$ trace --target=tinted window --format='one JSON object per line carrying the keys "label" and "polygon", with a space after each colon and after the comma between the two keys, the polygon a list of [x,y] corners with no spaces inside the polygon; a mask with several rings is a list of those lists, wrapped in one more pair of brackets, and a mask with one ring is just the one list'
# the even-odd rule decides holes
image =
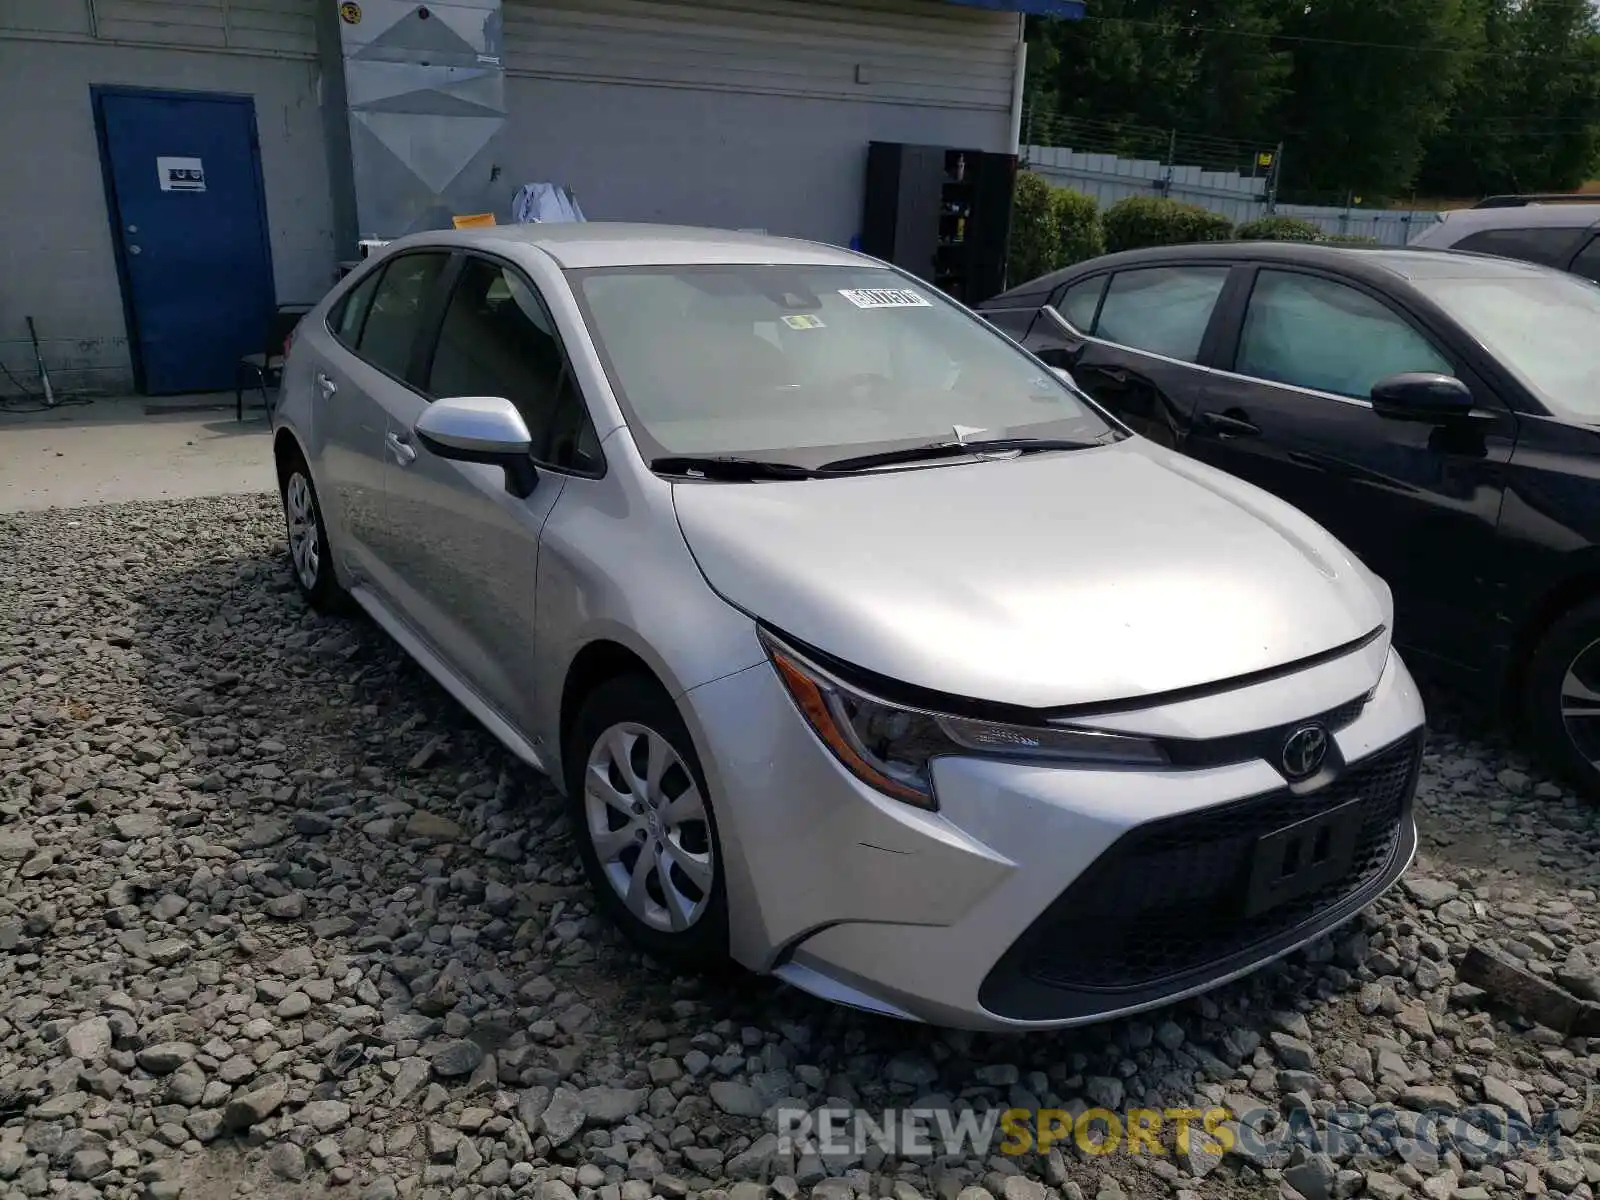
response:
{"label": "tinted window", "polygon": [[1490,254],[1564,268],[1583,230],[1568,227],[1535,227],[1485,230],[1474,233],[1454,244],[1453,249]]}
{"label": "tinted window", "polygon": [[375,271],[349,292],[339,303],[330,321],[330,326],[338,340],[349,347],[354,348],[360,335],[363,322],[382,274],[382,269]]}
{"label": "tinted window", "polygon": [[1057,311],[1079,331],[1088,333],[1093,331],[1096,313],[1106,280],[1104,275],[1076,284],[1068,288],[1056,305]]}
{"label": "tinted window", "polygon": [[359,351],[362,358],[397,378],[405,377],[422,312],[434,284],[447,260],[444,254],[411,254],[395,258],[385,269],[360,336]]}
{"label": "tinted window", "polygon": [[536,457],[568,464],[550,456],[557,443],[570,455],[583,448],[594,452],[592,430],[585,439],[586,414],[565,367],[565,359],[551,319],[531,286],[517,274],[485,259],[468,260],[446,310],[428,378],[428,393],[433,396],[497,396],[510,400],[521,412],[531,434]]}
{"label": "tinted window", "polygon": [[1317,277],[1274,270],[1260,271],[1248,303],[1235,369],[1242,374],[1339,395],[1366,398],[1377,380],[1402,372],[1434,372],[1454,375],[1454,367],[1399,315],[1379,301],[1351,287]]}
{"label": "tinted window", "polygon": [[1573,261],[1570,268],[1572,272],[1592,281],[1600,282],[1600,237],[1594,237],[1586,244]]}
{"label": "tinted window", "polygon": [[1188,362],[1197,360],[1204,334],[1230,268],[1224,266],[1150,268],[1124,272],[1113,275],[1100,311],[1095,335],[1106,340]]}

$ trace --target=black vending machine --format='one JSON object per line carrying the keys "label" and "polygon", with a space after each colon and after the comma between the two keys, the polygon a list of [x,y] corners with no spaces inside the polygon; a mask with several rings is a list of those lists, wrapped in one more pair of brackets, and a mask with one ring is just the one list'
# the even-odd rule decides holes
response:
{"label": "black vending machine", "polygon": [[1009,154],[875,141],[869,144],[861,244],[863,252],[897,265],[964,303],[972,306],[1003,291],[1017,157]]}

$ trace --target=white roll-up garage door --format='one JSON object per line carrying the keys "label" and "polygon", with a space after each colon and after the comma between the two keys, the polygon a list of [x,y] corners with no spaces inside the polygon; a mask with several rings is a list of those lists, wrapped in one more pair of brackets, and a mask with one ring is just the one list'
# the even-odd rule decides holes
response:
{"label": "white roll-up garage door", "polygon": [[1001,150],[1007,147],[1021,16],[923,0],[506,0],[503,8],[509,115],[505,155],[511,183],[552,180],[573,187],[589,218],[648,220],[750,228],[846,243],[858,230],[867,142],[875,139]]}

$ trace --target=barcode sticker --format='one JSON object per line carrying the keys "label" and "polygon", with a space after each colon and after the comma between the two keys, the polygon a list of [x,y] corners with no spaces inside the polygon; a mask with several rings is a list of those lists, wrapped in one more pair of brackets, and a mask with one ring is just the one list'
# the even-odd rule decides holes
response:
{"label": "barcode sticker", "polygon": [[921,307],[931,307],[930,303],[916,292],[906,289],[842,289],[838,293],[858,308],[867,309]]}

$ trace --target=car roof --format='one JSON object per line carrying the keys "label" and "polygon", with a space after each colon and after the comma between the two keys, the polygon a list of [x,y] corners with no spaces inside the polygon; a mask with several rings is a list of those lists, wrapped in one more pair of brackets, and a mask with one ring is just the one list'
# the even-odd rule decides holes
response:
{"label": "car roof", "polygon": [[1396,277],[1409,282],[1422,279],[1512,277],[1548,272],[1550,268],[1489,255],[1440,250],[1374,246],[1335,246],[1303,242],[1246,241],[1181,244],[1120,252],[1081,262],[1011,289],[990,303],[1002,302],[1009,296],[1030,296],[1050,291],[1060,284],[1083,275],[1140,266],[1178,262],[1239,261],[1292,264],[1330,269],[1379,284]]}
{"label": "car roof", "polygon": [[518,247],[533,247],[545,252],[563,268],[578,269],[597,267],[720,264],[838,265],[857,267],[882,267],[877,261],[843,248],[800,239],[707,228],[622,222],[588,221],[564,223],[532,223],[466,229],[426,231],[389,242],[384,251],[431,245],[470,247],[501,253],[514,253]]}
{"label": "car roof", "polygon": [[1586,228],[1600,221],[1600,195],[1593,201],[1566,201],[1551,203],[1530,202],[1522,205],[1476,209],[1447,210],[1438,224],[1425,231],[1430,240],[1442,245],[1484,230],[1539,228]]}

